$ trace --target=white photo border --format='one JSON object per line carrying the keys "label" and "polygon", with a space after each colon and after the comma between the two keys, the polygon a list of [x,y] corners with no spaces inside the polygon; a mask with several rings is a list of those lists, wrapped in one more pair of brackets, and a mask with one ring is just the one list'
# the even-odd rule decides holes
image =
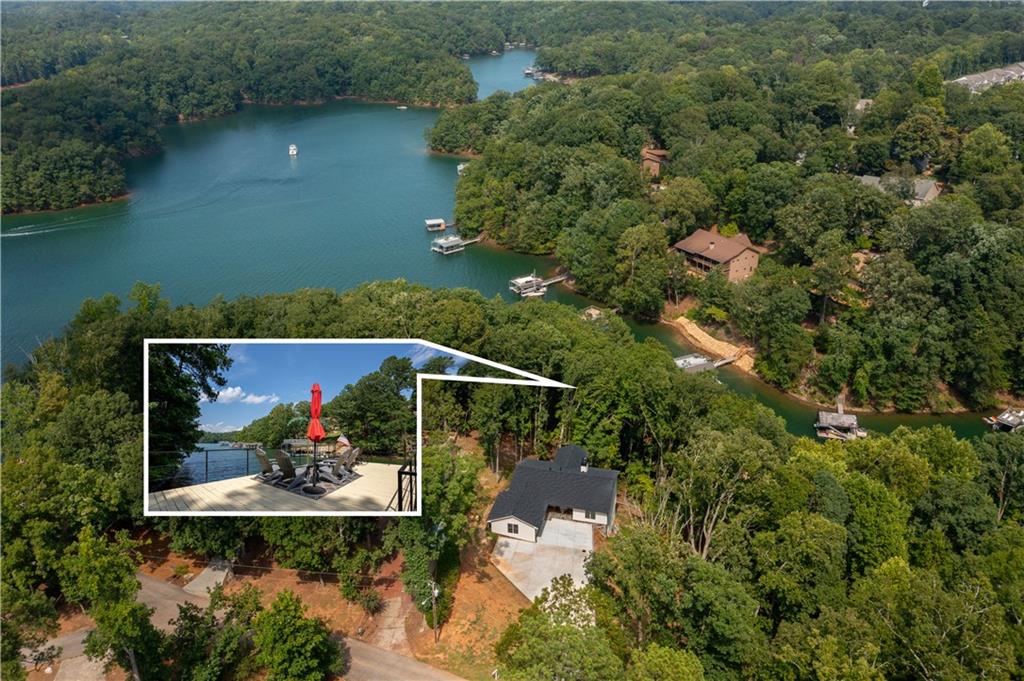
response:
{"label": "white photo border", "polygon": [[[422,451],[423,437],[422,414],[422,380],[482,383],[573,389],[573,386],[419,338],[178,338],[145,338],[143,345],[143,516],[148,517],[251,517],[272,516],[295,517],[418,517],[422,515]],[[171,344],[260,344],[273,345],[296,344],[325,345],[368,345],[401,344],[418,345],[515,375],[522,378],[478,377],[456,375],[416,373],[416,446],[417,508],[413,511],[150,511],[149,503],[149,345],[167,345]]]}

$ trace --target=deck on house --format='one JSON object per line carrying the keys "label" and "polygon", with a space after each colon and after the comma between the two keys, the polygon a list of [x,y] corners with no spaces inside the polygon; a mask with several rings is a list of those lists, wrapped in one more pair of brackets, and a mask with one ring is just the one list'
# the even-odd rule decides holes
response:
{"label": "deck on house", "polygon": [[332,493],[319,499],[311,499],[259,481],[247,476],[149,493],[149,513],[178,512],[240,511],[263,512],[360,512],[395,510],[399,465],[366,463],[357,465],[356,470],[360,477]]}

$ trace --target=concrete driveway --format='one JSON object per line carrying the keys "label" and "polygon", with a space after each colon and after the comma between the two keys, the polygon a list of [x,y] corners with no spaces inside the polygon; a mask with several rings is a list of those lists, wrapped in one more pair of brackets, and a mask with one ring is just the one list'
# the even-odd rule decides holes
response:
{"label": "concrete driveway", "polygon": [[549,519],[546,523],[542,534],[536,543],[501,537],[497,541],[491,555],[492,562],[526,597],[532,600],[539,596],[542,589],[549,586],[553,578],[569,573],[577,585],[583,585],[586,581],[583,563],[593,550],[593,525],[562,519]]}

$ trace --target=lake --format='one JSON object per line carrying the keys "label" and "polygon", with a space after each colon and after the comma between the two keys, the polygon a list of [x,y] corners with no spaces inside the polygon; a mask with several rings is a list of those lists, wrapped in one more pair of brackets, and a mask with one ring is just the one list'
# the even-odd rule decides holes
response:
{"label": "lake", "polygon": [[[508,297],[508,278],[553,267],[552,260],[476,245],[453,257],[430,253],[431,234],[424,229],[425,218],[452,216],[458,159],[427,152],[424,134],[440,114],[437,110],[340,101],[321,106],[250,106],[235,115],[205,122],[171,126],[163,130],[164,152],[129,162],[126,169],[131,196],[120,202],[74,210],[3,218],[2,234],[2,362],[23,362],[38,342],[60,332],[86,298],[111,293],[124,297],[136,281],[157,282],[173,304],[205,304],[220,293],[229,298],[313,287],[349,288],[370,280],[401,278],[431,286],[462,286]],[[721,369],[720,380],[740,392],[754,395],[785,417],[793,433],[811,434],[814,410],[735,370]],[[513,50],[500,57],[476,57],[469,62],[484,97],[497,89],[518,90],[530,84],[521,71],[534,60],[531,51]],[[976,414],[947,417],[868,416],[862,420],[869,429],[890,430],[898,423],[948,423],[964,436],[985,430]],[[633,325],[639,336],[654,335],[679,353],[688,350],[666,327]],[[588,302],[559,289],[547,298],[580,306]],[[288,145],[297,144],[299,156],[289,157]]]}

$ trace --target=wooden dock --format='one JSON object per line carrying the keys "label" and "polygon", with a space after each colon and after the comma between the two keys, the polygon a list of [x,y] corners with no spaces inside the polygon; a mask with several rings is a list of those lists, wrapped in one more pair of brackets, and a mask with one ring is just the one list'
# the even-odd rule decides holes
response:
{"label": "wooden dock", "polygon": [[328,495],[318,499],[311,499],[259,481],[250,476],[242,477],[148,493],[149,512],[155,514],[178,515],[212,511],[231,512],[281,512],[285,513],[326,512],[383,512],[392,509],[397,492],[399,465],[372,463],[362,463],[355,467],[360,477]]}

